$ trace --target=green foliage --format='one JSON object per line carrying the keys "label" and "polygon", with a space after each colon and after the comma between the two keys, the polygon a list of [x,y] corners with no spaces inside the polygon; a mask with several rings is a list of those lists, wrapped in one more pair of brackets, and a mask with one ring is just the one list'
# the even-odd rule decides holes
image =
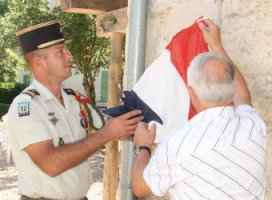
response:
{"label": "green foliage", "polygon": [[64,31],[68,37],[72,37],[72,41],[69,45],[70,49],[73,53],[75,63],[79,65],[80,70],[85,65],[89,65],[92,69],[96,70],[102,66],[104,66],[108,64],[110,52],[109,45],[110,43],[108,39],[104,38],[100,38],[96,37],[96,25],[95,16],[84,14],[72,14],[67,13],[64,15],[60,16],[60,20],[64,27]]}
{"label": "green foliage", "polygon": [[95,77],[99,71],[100,68],[108,65],[110,53],[110,43],[108,39],[104,38],[96,38],[96,32],[95,17],[91,15],[81,14],[63,13],[60,9],[56,9],[52,12],[49,12],[48,4],[48,0],[0,0],[0,78],[0,82],[4,82],[4,76],[8,76],[14,80],[20,69],[26,69],[26,64],[23,59],[19,45],[15,35],[15,32],[25,27],[50,19],[57,17],[62,25],[65,35],[72,38],[72,42],[69,44],[69,48],[74,57],[73,60],[76,69],[84,75],[84,85],[87,95],[91,96],[93,103],[95,98],[94,85]]}
{"label": "green foliage", "polygon": [[8,112],[10,105],[8,104],[4,104],[0,103],[0,126],[2,122],[2,117]]}
{"label": "green foliage", "polygon": [[4,83],[6,82],[0,82],[0,88],[10,89],[9,90],[12,88],[14,88],[16,83],[14,82]]}
{"label": "green foliage", "polygon": [[19,83],[0,83],[0,94],[1,98],[0,103],[5,104],[11,104],[11,103],[15,97],[19,94],[25,89],[27,85]]}
{"label": "green foliage", "polygon": [[3,16],[8,10],[8,1],[10,0],[0,0],[0,16]]}
{"label": "green foliage", "polygon": [[5,6],[3,8],[4,15],[0,17],[0,77],[0,81],[4,81],[3,80],[4,75],[8,75],[9,77],[14,79],[19,69],[25,69],[26,65],[21,55],[21,51],[17,40],[15,34],[15,32],[29,25],[35,24],[39,22],[53,17],[53,15],[49,14],[49,10],[47,7],[47,0],[7,0],[9,1],[2,0],[1,3],[3,2]]}
{"label": "green foliage", "polygon": [[27,86],[26,84],[16,83],[15,82],[11,83],[6,83],[0,82],[0,119],[1,120],[3,115],[4,116],[7,113],[10,105],[15,97],[24,90]]}

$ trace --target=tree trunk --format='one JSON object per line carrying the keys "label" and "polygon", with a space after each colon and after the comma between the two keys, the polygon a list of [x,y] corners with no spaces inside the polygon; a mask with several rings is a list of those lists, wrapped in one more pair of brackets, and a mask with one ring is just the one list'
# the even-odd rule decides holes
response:
{"label": "tree trunk", "polygon": [[[118,86],[121,82],[122,76],[122,60],[121,56],[122,52],[123,33],[112,33],[111,40],[111,56],[109,68],[108,97],[108,107],[116,106],[120,104],[121,91]],[[118,153],[119,155],[118,148],[118,141],[111,141],[106,144],[106,150],[104,164],[104,178],[103,183],[104,187],[103,196],[103,200],[116,200],[116,194],[118,183]]]}
{"label": "tree trunk", "polygon": [[83,77],[83,84],[84,90],[86,94],[91,100],[91,102],[94,104],[97,102],[95,101],[96,97],[94,83],[95,79],[91,76],[93,75],[91,73],[90,77],[86,77],[88,76],[84,74]]}

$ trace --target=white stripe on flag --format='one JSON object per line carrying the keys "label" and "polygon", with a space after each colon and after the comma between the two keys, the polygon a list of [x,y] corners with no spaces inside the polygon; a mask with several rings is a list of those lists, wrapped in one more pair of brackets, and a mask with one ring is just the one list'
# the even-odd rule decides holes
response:
{"label": "white stripe on flag", "polygon": [[179,74],[176,69],[171,62],[170,57],[170,53],[168,50],[164,50],[160,56],[147,68],[145,72],[140,79],[136,84],[133,89],[142,100],[160,116],[163,122],[163,125],[153,122],[157,124],[157,134],[155,142],[160,142],[173,131],[183,125],[188,121],[188,117],[190,104],[189,94],[186,86],[184,82]]}

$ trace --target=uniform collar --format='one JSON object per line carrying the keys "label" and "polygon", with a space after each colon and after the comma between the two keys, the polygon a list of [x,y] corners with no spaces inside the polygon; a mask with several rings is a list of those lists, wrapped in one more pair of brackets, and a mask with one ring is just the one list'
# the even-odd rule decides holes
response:
{"label": "uniform collar", "polygon": [[34,90],[35,88],[39,93],[42,98],[46,101],[53,99],[55,97],[50,90],[49,90],[42,84],[37,80],[35,79],[33,79],[32,84],[31,84]]}
{"label": "uniform collar", "polygon": [[235,114],[235,110],[234,106],[226,106],[222,107],[216,107],[207,109],[197,114],[193,119],[195,121],[203,121],[210,120],[216,118],[226,118],[233,117]]}

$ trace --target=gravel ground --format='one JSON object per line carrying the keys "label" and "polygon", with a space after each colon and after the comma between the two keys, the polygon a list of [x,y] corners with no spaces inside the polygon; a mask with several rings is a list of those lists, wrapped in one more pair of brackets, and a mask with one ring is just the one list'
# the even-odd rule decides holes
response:
{"label": "gravel ground", "polygon": [[[2,147],[0,142],[0,200],[18,200],[19,198],[19,191],[16,184],[17,184],[18,173],[15,166],[13,161],[12,161],[8,164],[6,161],[6,154],[5,149]],[[102,150],[100,150],[89,159],[91,167],[93,172],[93,176],[92,178],[93,183],[90,188],[87,195],[89,199],[90,200],[102,200],[103,198],[102,188],[103,186],[103,166],[104,154]]]}

